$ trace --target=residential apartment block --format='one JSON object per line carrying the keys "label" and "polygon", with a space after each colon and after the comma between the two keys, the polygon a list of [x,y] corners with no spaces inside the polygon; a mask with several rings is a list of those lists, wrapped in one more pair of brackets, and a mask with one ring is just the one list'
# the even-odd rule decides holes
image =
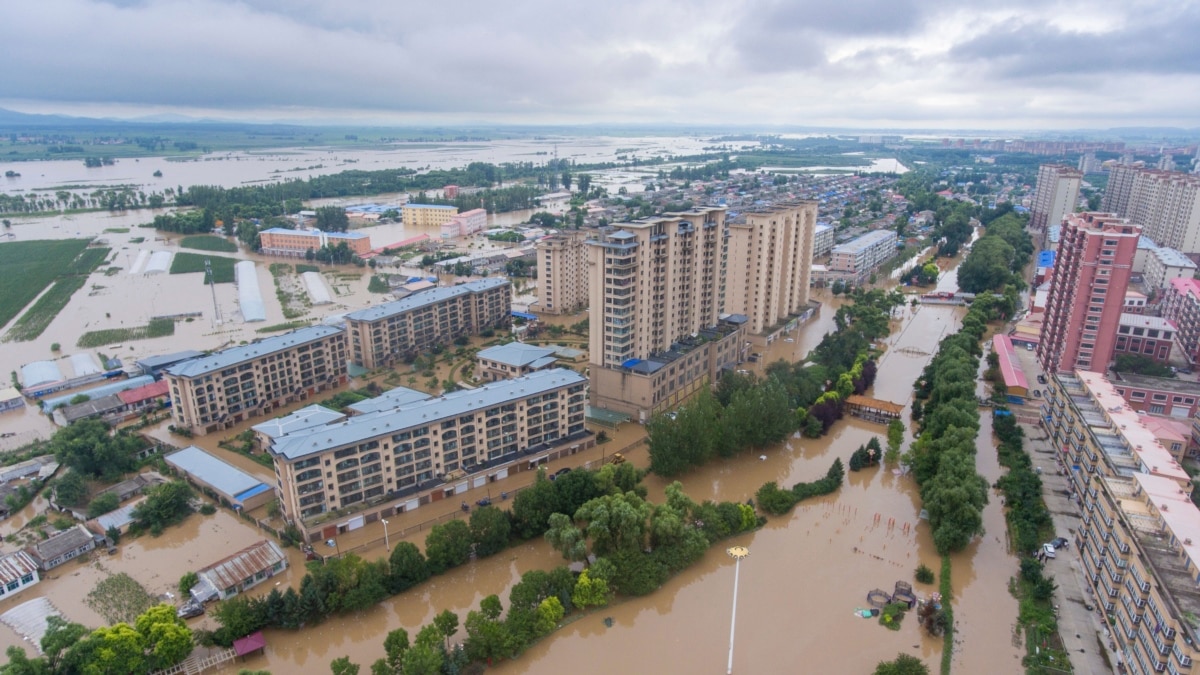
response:
{"label": "residential apartment block", "polygon": [[1068,215],[1062,227],[1060,244],[1051,276],[1042,334],[1037,353],[1040,364],[1047,373],[1080,369],[1104,372],[1111,361],[1141,227],[1110,214],[1082,213]]}
{"label": "residential apartment block", "polygon": [[458,215],[457,207],[445,205],[408,203],[403,206],[402,215],[403,224],[407,227],[432,228],[439,228]]}
{"label": "residential apartment block", "polygon": [[555,348],[545,347],[517,342],[512,342],[507,344],[490,347],[479,351],[476,356],[478,363],[478,376],[485,381],[496,381],[524,376],[537,371],[555,367],[558,359],[554,356]]}
{"label": "residential apartment block", "polygon": [[1143,274],[1145,287],[1157,291],[1164,289],[1168,286],[1171,280],[1179,278],[1192,279],[1197,271],[1197,266],[1192,260],[1182,253],[1174,249],[1160,246],[1149,253]]}
{"label": "residential apartment block", "polygon": [[1120,317],[1117,335],[1113,350],[1114,354],[1127,354],[1144,356],[1165,365],[1169,361],[1177,328],[1170,320],[1154,316],[1122,313]]}
{"label": "residential apartment block", "polygon": [[1028,227],[1039,232],[1045,232],[1048,226],[1060,224],[1064,217],[1074,211],[1077,201],[1083,173],[1077,169],[1062,165],[1047,164],[1039,167],[1034,196],[1031,206],[1031,219]]}
{"label": "residential apartment block", "polygon": [[569,314],[579,311],[588,306],[589,297],[588,274],[588,253],[584,243],[587,237],[587,232],[577,230],[562,232],[542,238],[537,245],[537,272],[539,289],[537,301],[530,307],[533,311],[550,314]]}
{"label": "residential apartment block", "polygon": [[745,316],[724,314],[729,234],[723,208],[702,208],[624,223],[600,230],[586,243],[589,253],[588,280],[590,315],[589,350],[592,404],[645,419],[658,411],[671,407],[703,386],[718,379],[722,370],[744,360]]}
{"label": "residential apartment block", "polygon": [[1145,234],[1161,246],[1173,248],[1187,254],[1200,253],[1200,176],[1178,172],[1127,166],[1114,166],[1111,171],[1102,207],[1143,226]]}
{"label": "residential apartment block", "polygon": [[1162,316],[1174,323],[1177,329],[1176,340],[1189,362],[1193,364],[1200,362],[1200,281],[1188,278],[1176,278],[1169,281],[1162,303]]}
{"label": "residential apartment block", "polygon": [[1190,623],[1200,612],[1200,592],[1196,580],[1200,557],[1200,512],[1175,480],[1138,472],[1128,475],[1091,477],[1080,495],[1082,526],[1074,536],[1085,576],[1111,625],[1112,637],[1121,656],[1125,672],[1140,675],[1189,672],[1197,655],[1200,633]]}
{"label": "residential apartment block", "polygon": [[170,390],[174,423],[201,435],[232,426],[246,419],[265,414],[285,404],[305,399],[321,391],[339,386],[347,382],[347,337],[339,327],[312,326],[249,344],[230,348],[171,366],[164,371]]}
{"label": "residential apartment block", "polygon": [[472,235],[487,228],[487,213],[485,209],[477,208],[456,215],[451,218],[441,225],[440,234],[443,239]]}
{"label": "residential apartment block", "polygon": [[857,285],[866,281],[871,273],[881,264],[896,255],[898,238],[895,230],[875,230],[845,243],[832,247],[829,269],[833,278],[839,278]]}
{"label": "residential apartment block", "polygon": [[511,284],[507,279],[489,278],[453,286],[426,290],[400,300],[349,313],[346,317],[351,361],[364,368],[373,369],[401,360],[413,358],[420,352],[438,345],[446,346],[459,336],[470,336],[489,328],[505,328],[511,323]]}
{"label": "residential apartment block", "polygon": [[305,529],[315,541],[372,521],[485,484],[486,480],[506,477],[514,459],[533,467],[547,459],[550,449],[572,443],[568,451],[595,444],[584,427],[587,379],[567,369],[554,369],[420,400],[404,397],[402,403],[352,417],[339,423],[302,431],[274,439],[268,451],[274,460],[283,512],[288,520]]}
{"label": "residential apartment block", "polygon": [[808,309],[810,280],[818,204],[814,200],[795,203],[781,204],[767,209],[748,212],[737,222],[729,223],[728,258],[724,312],[744,315],[748,318],[747,329],[750,333],[761,334]]}
{"label": "residential apartment block", "polygon": [[260,232],[261,254],[304,258],[309,251],[315,252],[326,246],[334,247],[344,242],[354,254],[361,257],[371,252],[370,235],[360,232],[327,232],[317,229],[301,229],[271,228]]}
{"label": "residential apartment block", "polygon": [[1116,392],[1121,395],[1130,407],[1137,412],[1188,420],[1195,416],[1200,407],[1200,384],[1183,379],[1154,377],[1130,373],[1121,373],[1113,372],[1109,378]]}
{"label": "residential apartment block", "polygon": [[813,258],[816,259],[829,254],[835,244],[835,228],[828,224],[819,222],[814,230],[813,249]]}

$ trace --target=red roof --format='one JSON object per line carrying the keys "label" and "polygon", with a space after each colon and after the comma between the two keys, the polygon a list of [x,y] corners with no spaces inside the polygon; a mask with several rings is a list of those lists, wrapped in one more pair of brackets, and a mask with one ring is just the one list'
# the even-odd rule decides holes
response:
{"label": "red roof", "polygon": [[132,389],[117,393],[122,402],[128,405],[138,403],[156,398],[168,396],[168,384],[164,379],[156,382]]}
{"label": "red roof", "polygon": [[1200,299],[1200,283],[1196,279],[1188,278],[1173,278],[1169,282],[1179,294],[1184,295],[1191,294],[1193,298]]}
{"label": "red roof", "polygon": [[261,631],[259,631],[240,639],[234,641],[233,646],[237,656],[244,656],[258,650],[265,648],[265,639]]}
{"label": "red roof", "polygon": [[1018,362],[1015,349],[1009,335],[998,334],[993,337],[993,349],[998,356],[1001,371],[1007,389],[1022,388],[1028,391],[1028,381]]}

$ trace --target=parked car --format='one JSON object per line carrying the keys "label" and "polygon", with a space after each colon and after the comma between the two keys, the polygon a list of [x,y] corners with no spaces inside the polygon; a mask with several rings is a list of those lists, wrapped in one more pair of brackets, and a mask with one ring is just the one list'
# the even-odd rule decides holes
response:
{"label": "parked car", "polygon": [[572,470],[571,468],[563,468],[554,473],[552,477],[556,478],[564,476]]}
{"label": "parked car", "polygon": [[190,600],[177,609],[177,616],[182,619],[187,619],[199,616],[205,613],[205,608],[202,604],[194,600]]}
{"label": "parked car", "polygon": [[1056,558],[1056,549],[1053,544],[1049,543],[1045,543],[1042,548],[1042,552],[1045,558],[1050,559]]}
{"label": "parked car", "polygon": [[1050,542],[1056,549],[1069,548],[1069,540],[1063,537],[1059,537],[1054,539]]}

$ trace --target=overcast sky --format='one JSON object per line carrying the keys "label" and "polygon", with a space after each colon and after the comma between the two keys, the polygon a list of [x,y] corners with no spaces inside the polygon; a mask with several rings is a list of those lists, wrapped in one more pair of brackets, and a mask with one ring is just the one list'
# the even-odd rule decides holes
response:
{"label": "overcast sky", "polygon": [[351,120],[394,123],[657,123],[932,128],[1068,128],[1140,125],[1200,126],[1200,2],[1178,0],[1065,2],[1056,0],[599,0],[240,0],[16,0],[0,3],[0,106],[28,112],[124,116],[166,113],[200,114],[226,118]]}

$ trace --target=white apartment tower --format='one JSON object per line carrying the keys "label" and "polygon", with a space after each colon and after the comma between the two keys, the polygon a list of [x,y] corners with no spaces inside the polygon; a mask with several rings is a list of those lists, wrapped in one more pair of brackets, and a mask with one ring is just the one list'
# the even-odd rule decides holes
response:
{"label": "white apartment tower", "polygon": [[744,314],[748,319],[747,330],[751,333],[762,333],[788,317],[805,311],[809,298],[811,268],[814,252],[814,238],[818,210],[816,201],[801,201],[747,213],[743,221],[729,224],[729,260],[724,312]]}

